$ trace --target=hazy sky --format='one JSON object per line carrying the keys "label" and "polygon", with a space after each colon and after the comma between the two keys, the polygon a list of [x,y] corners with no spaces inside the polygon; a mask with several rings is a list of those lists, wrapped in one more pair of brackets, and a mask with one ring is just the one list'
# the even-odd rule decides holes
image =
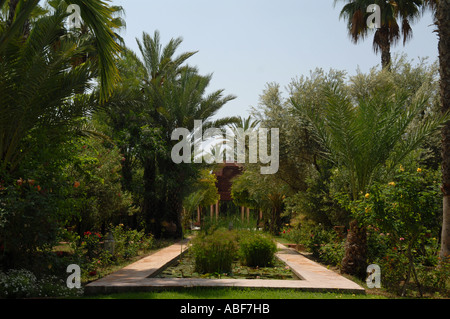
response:
{"label": "hazy sky", "polygon": [[[381,57],[372,51],[372,36],[357,45],[353,44],[348,36],[345,20],[339,20],[339,14],[344,2],[338,2],[335,8],[332,0],[307,1],[303,0],[188,0],[167,0],[161,1],[139,0],[112,0],[113,5],[120,5],[125,9],[126,31],[122,33],[127,46],[139,53],[135,38],[141,39],[143,31],[153,35],[155,30],[159,30],[164,45],[172,38],[182,37],[184,40],[178,53],[189,51],[200,51],[188,60],[188,64],[197,66],[201,74],[214,74],[209,91],[225,89],[225,94],[237,95],[237,99],[226,105],[218,116],[247,116],[250,107],[258,105],[259,97],[268,82],[277,82],[283,88],[290,83],[291,79],[303,75],[307,75],[316,68],[344,70],[353,75],[358,67],[365,72],[371,68],[380,65]],[[432,24],[432,18],[429,13],[413,25],[414,38],[403,47],[402,43],[393,48],[392,53],[401,52],[407,53],[409,58],[417,61],[418,57],[429,57],[431,63],[438,58],[438,40]]]}

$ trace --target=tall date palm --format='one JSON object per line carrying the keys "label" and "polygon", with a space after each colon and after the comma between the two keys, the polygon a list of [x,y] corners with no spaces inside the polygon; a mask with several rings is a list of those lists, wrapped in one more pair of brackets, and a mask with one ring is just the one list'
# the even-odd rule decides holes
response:
{"label": "tall date palm", "polygon": [[[53,5],[53,10],[45,10],[38,5],[39,1],[31,0],[0,0],[0,169],[3,173],[12,172],[16,169],[34,143],[31,139],[38,138],[36,134],[45,130],[49,136],[60,136],[57,130],[66,127],[75,120],[86,113],[96,103],[93,96],[81,96],[92,88],[92,80],[101,77],[100,99],[105,99],[113,88],[117,75],[114,58],[119,49],[112,27],[116,25],[111,14],[114,10],[99,0],[87,1],[68,1],[81,6],[84,23],[92,29],[95,36],[95,50],[90,42],[81,41],[77,34],[66,29],[65,24],[68,15],[66,2],[48,1]],[[96,54],[96,59],[83,59],[88,55]]]}
{"label": "tall date palm", "polygon": [[195,120],[202,120],[203,128],[220,127],[229,123],[233,118],[214,119],[215,114],[229,101],[235,96],[227,96],[220,90],[207,94],[207,90],[212,79],[211,75],[201,76],[197,69],[184,64],[195,52],[176,53],[183,39],[173,38],[163,45],[159,31],[155,31],[153,35],[144,33],[141,39],[137,40],[142,58],[135,56],[131,59],[132,63],[128,66],[132,72],[126,71],[126,76],[132,85],[128,87],[119,86],[120,88],[105,105],[111,118],[115,118],[133,105],[133,116],[140,124],[131,135],[136,136],[133,147],[143,168],[143,182],[142,215],[146,229],[156,237],[182,236],[181,217],[183,196],[190,181],[194,180],[199,170],[194,164],[175,164],[171,158],[171,149],[178,142],[171,139],[172,132],[177,128],[185,128],[192,132],[195,127]]}
{"label": "tall date palm", "polygon": [[[446,113],[450,112],[450,1],[435,0],[431,3],[436,9],[436,17],[438,29],[439,41],[439,51],[440,71],[441,79],[440,83],[441,105],[441,109],[442,113]],[[444,197],[443,202],[443,219],[441,243],[441,250],[440,254],[441,260],[448,259],[450,255],[450,122],[447,122],[442,131],[442,166],[443,180],[442,189]]]}
{"label": "tall date palm", "polygon": [[367,24],[367,20],[368,16],[367,9],[369,5],[376,4],[380,6],[381,12],[381,27],[374,32],[373,47],[376,53],[381,52],[381,63],[383,68],[389,68],[391,61],[391,47],[397,43],[402,37],[404,45],[412,36],[412,30],[411,23],[420,17],[421,13],[422,0],[391,0],[387,1],[383,0],[335,0],[334,4],[340,1],[346,2],[340,13],[340,17],[347,20],[348,30],[350,37],[355,44],[363,40],[371,34],[371,30]]}

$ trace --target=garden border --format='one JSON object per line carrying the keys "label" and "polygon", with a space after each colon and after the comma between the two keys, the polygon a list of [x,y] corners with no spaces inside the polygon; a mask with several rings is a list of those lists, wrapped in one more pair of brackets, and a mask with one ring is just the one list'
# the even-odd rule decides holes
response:
{"label": "garden border", "polygon": [[130,292],[140,292],[199,287],[240,288],[290,289],[319,292],[333,292],[359,294],[365,294],[365,289],[354,282],[319,264],[307,258],[294,249],[277,243],[279,250],[276,257],[285,262],[301,280],[278,280],[256,279],[214,279],[192,278],[153,278],[161,271],[175,262],[181,254],[187,250],[190,237],[156,252],[110,275],[86,285],[84,291],[86,295],[95,295]]}

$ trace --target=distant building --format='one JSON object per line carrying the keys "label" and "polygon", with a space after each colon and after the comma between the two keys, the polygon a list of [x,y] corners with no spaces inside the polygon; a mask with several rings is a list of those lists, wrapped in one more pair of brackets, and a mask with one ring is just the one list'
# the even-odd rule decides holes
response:
{"label": "distant building", "polygon": [[232,201],[231,193],[232,179],[242,174],[242,166],[235,163],[223,163],[225,164],[220,164],[219,168],[213,172],[217,178],[217,186],[220,197],[220,202],[228,202]]}

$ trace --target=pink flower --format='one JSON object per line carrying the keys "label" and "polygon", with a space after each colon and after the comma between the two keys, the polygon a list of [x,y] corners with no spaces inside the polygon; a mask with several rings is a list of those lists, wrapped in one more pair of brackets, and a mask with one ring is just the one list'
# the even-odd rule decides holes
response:
{"label": "pink flower", "polygon": [[400,237],[399,240],[402,241],[405,239],[402,237]]}

